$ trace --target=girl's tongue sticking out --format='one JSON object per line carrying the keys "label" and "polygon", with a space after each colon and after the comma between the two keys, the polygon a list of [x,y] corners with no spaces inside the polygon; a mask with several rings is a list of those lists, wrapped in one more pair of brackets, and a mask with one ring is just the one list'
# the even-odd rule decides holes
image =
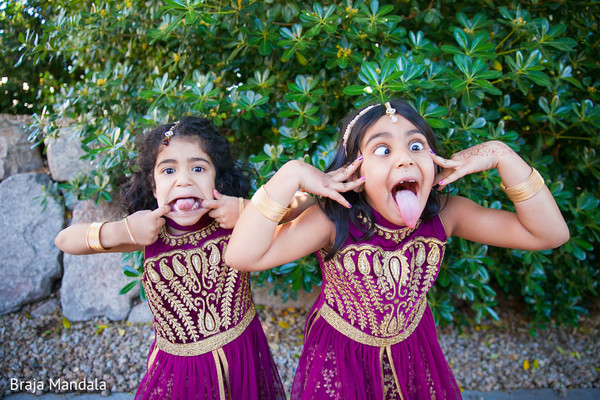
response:
{"label": "girl's tongue sticking out", "polygon": [[200,207],[200,200],[196,198],[180,198],[171,203],[172,211],[180,213],[196,210]]}
{"label": "girl's tongue sticking out", "polygon": [[414,228],[420,216],[420,208],[417,196],[413,191],[405,188],[400,188],[400,190],[397,190],[394,195],[394,199],[398,210],[400,214],[406,225],[410,228]]}

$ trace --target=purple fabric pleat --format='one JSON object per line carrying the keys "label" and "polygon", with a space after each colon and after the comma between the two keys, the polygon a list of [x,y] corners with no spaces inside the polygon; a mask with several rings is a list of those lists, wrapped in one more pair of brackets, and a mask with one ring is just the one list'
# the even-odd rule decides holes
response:
{"label": "purple fabric pleat", "polygon": [[[219,375],[217,369],[222,367],[216,363],[212,352],[190,357],[172,355],[159,350],[142,381],[135,396],[135,400],[157,400],[170,399],[174,400],[213,399],[229,398],[234,399],[279,399],[284,400],[286,396],[274,362],[270,353],[267,341],[257,316],[243,334],[231,342],[222,347],[228,364],[229,386],[231,393],[231,398],[225,393],[223,398],[219,388]],[[153,345],[149,353],[152,354],[155,346]]]}
{"label": "purple fabric pleat", "polygon": [[358,343],[348,338],[333,328],[322,318],[318,318],[311,327],[301,355],[291,391],[291,400],[337,399],[348,400],[415,399],[461,399],[460,391],[438,342],[434,320],[428,306],[418,326],[409,338],[391,346],[391,351],[393,362],[402,392],[402,398],[394,389],[393,376],[388,374],[384,380],[380,357],[389,363],[387,352],[382,348]]}

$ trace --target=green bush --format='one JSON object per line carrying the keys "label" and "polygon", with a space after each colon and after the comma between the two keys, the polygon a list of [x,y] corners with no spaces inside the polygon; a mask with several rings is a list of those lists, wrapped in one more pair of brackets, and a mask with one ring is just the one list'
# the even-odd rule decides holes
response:
{"label": "green bush", "polygon": [[[72,196],[110,201],[122,176],[127,175],[122,162],[135,156],[132,137],[144,129],[184,114],[203,114],[223,129],[241,156],[257,172],[253,183],[260,186],[286,161],[299,157],[323,169],[330,160],[339,134],[340,118],[353,107],[398,96],[410,100],[435,129],[447,156],[466,147],[491,139],[506,141],[543,175],[569,224],[572,239],[555,251],[529,252],[493,248],[459,239],[452,240],[430,302],[437,321],[451,321],[459,303],[465,302],[473,308],[476,320],[494,315],[498,290],[521,299],[535,322],[576,323],[598,292],[599,192],[600,160],[597,154],[600,126],[598,4],[582,2],[440,0],[426,1],[307,1],[127,0],[119,2],[53,1],[53,12],[37,32],[27,32],[23,57],[43,64],[62,57],[73,72],[71,84],[63,84],[44,112],[35,114],[30,138],[37,143],[56,132],[59,119],[73,119],[87,157],[99,165],[89,176],[81,175],[62,187]],[[314,258],[307,258],[255,276],[256,283],[270,282],[286,297],[319,284],[320,276]],[[453,190],[492,208],[513,208],[499,187],[500,179],[494,170],[461,179]],[[135,276],[140,271],[128,266],[128,275]]]}

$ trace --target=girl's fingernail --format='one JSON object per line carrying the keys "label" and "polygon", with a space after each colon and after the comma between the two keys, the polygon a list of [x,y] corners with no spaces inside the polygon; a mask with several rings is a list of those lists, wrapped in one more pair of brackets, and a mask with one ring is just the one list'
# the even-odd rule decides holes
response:
{"label": "girl's fingernail", "polygon": [[357,161],[361,161],[363,158],[362,154],[361,156],[360,154],[359,157],[358,156]]}
{"label": "girl's fingernail", "polygon": [[361,181],[365,181],[366,177],[365,179],[365,176],[362,176],[358,179]]}
{"label": "girl's fingernail", "polygon": [[431,149],[429,150],[431,154],[435,154],[433,150]]}
{"label": "girl's fingernail", "polygon": [[352,208],[352,204],[349,203],[349,208]]}
{"label": "girl's fingernail", "polygon": [[444,183],[443,179],[442,181],[438,182],[438,185],[443,185]]}

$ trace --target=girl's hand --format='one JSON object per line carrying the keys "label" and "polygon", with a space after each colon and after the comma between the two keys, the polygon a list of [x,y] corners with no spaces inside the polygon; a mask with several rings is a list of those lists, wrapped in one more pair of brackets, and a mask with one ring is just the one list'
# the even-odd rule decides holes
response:
{"label": "girl's hand", "polygon": [[157,240],[161,227],[167,222],[162,217],[170,212],[172,208],[166,204],[152,211],[148,210],[142,210],[134,213],[127,217],[133,238],[134,238],[138,245],[146,246],[153,244]]}
{"label": "girl's hand", "polygon": [[359,156],[352,164],[327,173],[325,173],[313,166],[301,162],[302,170],[300,177],[300,190],[320,196],[328,197],[347,208],[351,208],[350,204],[341,194],[341,193],[356,189],[365,183],[364,176],[354,180],[353,176],[358,169],[362,162],[362,156]]}
{"label": "girl's hand", "polygon": [[224,195],[215,190],[213,192],[214,200],[204,200],[202,203],[202,207],[210,210],[209,216],[215,219],[216,222],[219,223],[222,228],[227,229],[233,229],[239,217],[240,203],[240,198]]}
{"label": "girl's hand", "polygon": [[466,175],[479,172],[486,170],[497,168],[503,157],[515,152],[504,143],[497,141],[490,141],[482,143],[461,151],[452,155],[451,159],[445,159],[432,153],[431,157],[436,165],[442,166],[442,171],[435,178],[434,183],[439,185],[438,190]]}

